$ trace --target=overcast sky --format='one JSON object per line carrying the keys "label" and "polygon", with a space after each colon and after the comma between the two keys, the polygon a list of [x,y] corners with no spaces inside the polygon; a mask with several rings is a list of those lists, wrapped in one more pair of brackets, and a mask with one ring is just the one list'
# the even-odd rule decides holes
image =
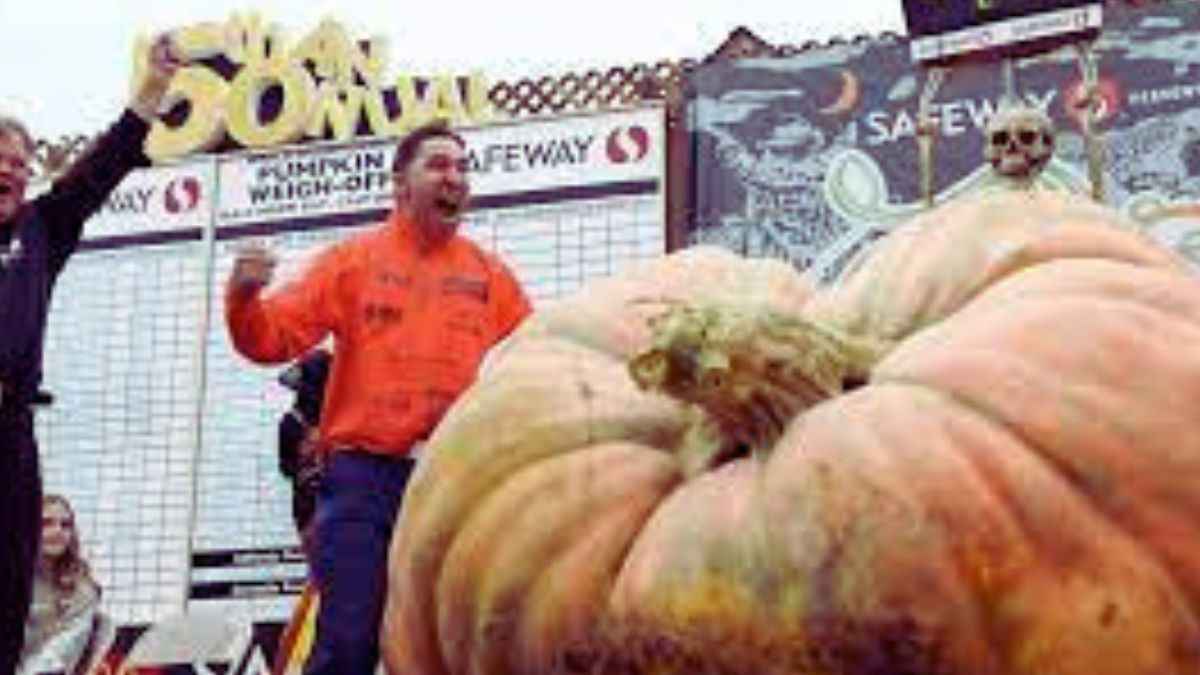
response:
{"label": "overcast sky", "polygon": [[297,40],[328,16],[340,22],[357,38],[383,34],[390,42],[389,76],[403,72],[417,75],[482,70],[491,81],[522,76],[561,73],[574,70],[707,55],[739,24],[773,43],[801,43],[807,40],[904,30],[900,0],[700,0],[685,2],[647,0],[458,2],[428,2],[259,0],[255,2],[218,0],[0,0],[0,114],[15,115],[26,122],[37,137],[56,139],[59,135],[96,132],[117,114],[127,99],[132,47],[137,36],[198,21],[223,21],[236,11],[256,10],[282,27],[286,35]]}

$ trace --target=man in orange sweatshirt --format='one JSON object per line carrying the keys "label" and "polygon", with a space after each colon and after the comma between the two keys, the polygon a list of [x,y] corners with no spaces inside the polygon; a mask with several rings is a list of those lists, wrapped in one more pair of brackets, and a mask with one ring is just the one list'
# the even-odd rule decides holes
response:
{"label": "man in orange sweatshirt", "polygon": [[266,365],[295,359],[332,334],[335,354],[320,421],[320,445],[327,461],[317,500],[313,571],[321,596],[315,641],[305,669],[306,675],[372,675],[378,660],[378,633],[385,593],[387,552],[396,515],[414,462],[413,448],[429,435],[458,395],[471,383],[486,351],[507,336],[530,312],[530,303],[511,271],[495,257],[456,233],[469,198],[465,141],[444,125],[435,123],[414,130],[399,143],[393,166],[394,209],[386,222],[323,251],[297,280],[264,295],[261,291],[272,279],[275,258],[261,246],[245,246],[238,255],[226,289],[226,322],[234,347],[246,358]]}

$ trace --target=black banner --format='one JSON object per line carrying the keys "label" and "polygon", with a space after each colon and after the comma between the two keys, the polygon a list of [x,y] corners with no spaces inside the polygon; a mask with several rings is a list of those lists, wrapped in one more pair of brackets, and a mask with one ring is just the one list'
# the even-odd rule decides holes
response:
{"label": "black banner", "polygon": [[1078,8],[1097,3],[1097,0],[903,0],[903,9],[908,34],[914,38],[940,34],[1015,18],[1026,17],[1066,9]]}
{"label": "black banner", "polygon": [[305,564],[304,552],[298,546],[290,547],[251,549],[223,549],[199,551],[192,554],[192,568],[258,567],[285,564]]}
{"label": "black banner", "polygon": [[193,582],[190,587],[190,600],[215,600],[234,599],[245,600],[286,595],[299,595],[303,590],[306,580],[303,576],[283,579],[244,581],[225,581]]}

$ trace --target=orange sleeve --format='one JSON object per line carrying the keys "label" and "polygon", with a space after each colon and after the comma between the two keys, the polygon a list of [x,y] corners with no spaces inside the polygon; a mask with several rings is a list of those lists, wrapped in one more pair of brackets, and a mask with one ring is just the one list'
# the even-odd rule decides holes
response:
{"label": "orange sleeve", "polygon": [[519,282],[506,265],[498,262],[498,272],[493,276],[497,287],[493,289],[495,300],[493,311],[495,333],[493,337],[493,344],[497,343],[509,335],[532,311],[530,302]]}
{"label": "orange sleeve", "polygon": [[341,246],[336,246],[319,255],[300,277],[269,293],[238,294],[227,286],[225,298],[225,319],[231,341],[238,352],[249,360],[260,363],[281,363],[296,358],[316,346],[335,328],[337,303],[333,301],[337,282],[345,266],[345,256]]}

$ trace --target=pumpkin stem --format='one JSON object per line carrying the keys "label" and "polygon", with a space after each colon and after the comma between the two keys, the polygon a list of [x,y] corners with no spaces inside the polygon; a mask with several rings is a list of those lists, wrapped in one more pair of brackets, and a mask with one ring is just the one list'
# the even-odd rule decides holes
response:
{"label": "pumpkin stem", "polygon": [[660,392],[703,410],[707,430],[696,437],[712,439],[704,453],[714,464],[745,449],[755,453],[768,451],[798,413],[869,379],[869,371],[882,354],[882,348],[806,319],[765,310],[723,306],[679,306],[672,307],[651,321],[653,344],[629,362],[630,377],[644,390]]}

